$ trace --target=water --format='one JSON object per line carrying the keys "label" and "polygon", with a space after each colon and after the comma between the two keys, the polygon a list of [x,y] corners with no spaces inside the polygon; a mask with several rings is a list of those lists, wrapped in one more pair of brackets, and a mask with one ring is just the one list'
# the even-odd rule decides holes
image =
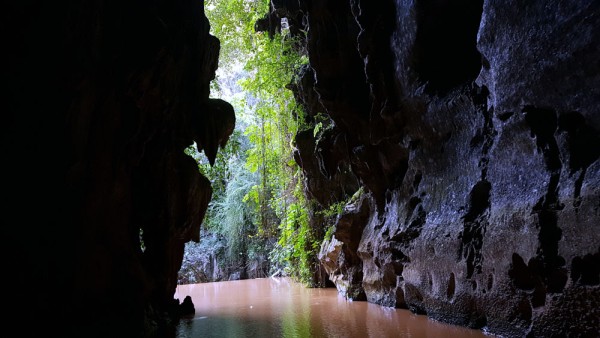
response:
{"label": "water", "polygon": [[284,278],[267,278],[262,279],[183,285],[178,286],[175,297],[183,300],[187,295],[191,295],[196,311],[194,318],[183,318],[177,328],[176,337],[182,338],[201,337],[250,337],[254,338],[273,337],[341,337],[348,338],[361,337],[415,337],[487,337],[480,331],[449,325],[431,320],[424,316],[413,314],[407,310],[386,308],[365,302],[352,302],[339,295],[336,289],[310,289]]}

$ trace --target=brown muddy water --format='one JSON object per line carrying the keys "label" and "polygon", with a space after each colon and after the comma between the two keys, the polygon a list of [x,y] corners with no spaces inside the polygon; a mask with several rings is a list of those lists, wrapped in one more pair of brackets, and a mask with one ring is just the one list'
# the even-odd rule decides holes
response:
{"label": "brown muddy water", "polygon": [[445,337],[490,337],[479,331],[437,322],[421,315],[416,315],[407,310],[387,308],[365,302],[349,301],[338,294],[335,288],[322,289],[316,288],[307,288],[286,278],[266,278],[261,279],[182,285],[177,287],[175,298],[184,299],[187,294],[191,296],[196,310],[194,318],[183,318],[178,325],[176,337],[181,338],[210,337],[250,337],[254,338],[271,337],[342,337],[346,338],[383,337]]}

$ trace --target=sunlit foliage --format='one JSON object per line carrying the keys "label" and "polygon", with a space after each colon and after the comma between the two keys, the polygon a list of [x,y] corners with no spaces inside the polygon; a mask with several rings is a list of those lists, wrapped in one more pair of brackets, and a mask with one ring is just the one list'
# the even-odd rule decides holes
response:
{"label": "sunlit foliage", "polygon": [[239,265],[248,265],[250,260],[262,255],[270,257],[271,273],[279,272],[310,284],[317,247],[320,242],[312,232],[309,222],[309,209],[303,193],[301,171],[292,158],[294,136],[302,125],[303,113],[296,104],[292,92],[286,88],[299,68],[307,62],[307,58],[297,46],[301,45],[285,30],[270,38],[267,33],[255,32],[254,23],[268,11],[268,0],[205,0],[205,10],[211,25],[211,33],[221,40],[220,62],[216,80],[213,84],[211,95],[231,102],[235,108],[237,121],[236,130],[229,143],[219,154],[215,165],[211,167],[206,160],[191,147],[186,151],[198,161],[201,172],[211,180],[213,187],[213,197],[203,227],[226,238],[228,249],[224,264]]}

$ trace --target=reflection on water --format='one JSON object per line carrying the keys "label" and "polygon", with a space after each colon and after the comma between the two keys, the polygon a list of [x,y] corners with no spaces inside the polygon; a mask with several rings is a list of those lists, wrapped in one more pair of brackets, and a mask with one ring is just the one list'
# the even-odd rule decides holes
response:
{"label": "reflection on water", "polygon": [[448,325],[431,320],[424,316],[417,316],[406,310],[385,308],[365,302],[352,302],[339,295],[335,289],[310,289],[284,278],[268,278],[262,279],[183,285],[178,286],[175,297],[181,300],[188,294],[192,297],[196,312],[194,318],[183,318],[177,328],[177,338],[204,337],[250,337],[254,338],[271,337],[412,337],[486,337],[481,331]]}

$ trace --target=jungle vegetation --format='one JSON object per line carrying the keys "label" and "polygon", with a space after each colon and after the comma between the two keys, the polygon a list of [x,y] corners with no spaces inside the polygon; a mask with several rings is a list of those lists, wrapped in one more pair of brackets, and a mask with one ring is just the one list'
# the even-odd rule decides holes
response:
{"label": "jungle vegetation", "polygon": [[236,128],[226,147],[220,150],[213,166],[192,144],[185,152],[197,160],[200,172],[212,181],[213,197],[203,223],[200,243],[188,243],[180,273],[180,284],[208,281],[260,277],[276,274],[287,276],[308,285],[312,285],[317,252],[323,238],[309,226],[310,201],[304,195],[302,172],[293,159],[294,137],[299,130],[310,127],[304,121],[304,113],[294,100],[293,93],[286,87],[300,68],[308,63],[308,58],[298,46],[302,45],[284,28],[272,37],[265,32],[256,32],[253,24],[268,11],[268,0],[205,0],[205,11],[211,25],[211,33],[221,40],[219,68],[211,89],[211,96],[223,99],[231,103],[236,111]]}

